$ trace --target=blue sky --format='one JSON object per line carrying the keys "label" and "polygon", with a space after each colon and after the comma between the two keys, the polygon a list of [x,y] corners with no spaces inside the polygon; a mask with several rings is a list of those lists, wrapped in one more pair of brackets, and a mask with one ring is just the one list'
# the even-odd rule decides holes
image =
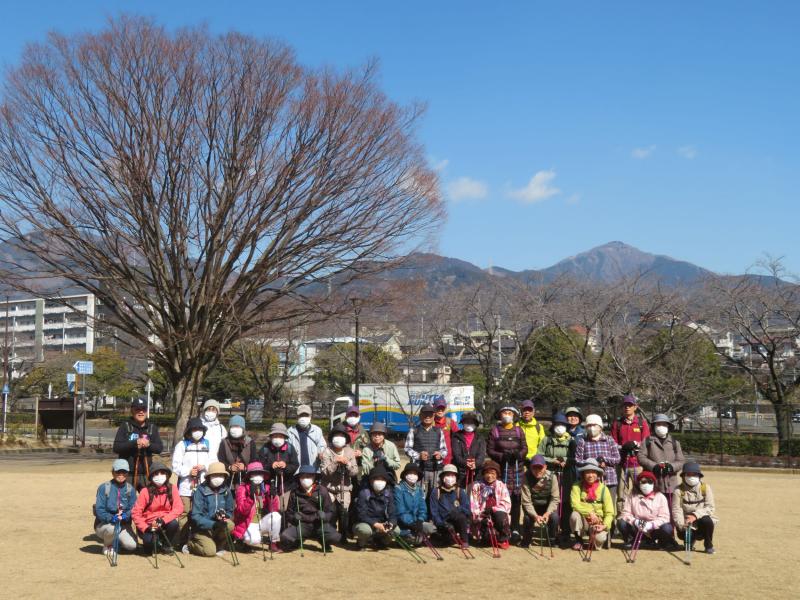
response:
{"label": "blue sky", "polygon": [[105,17],[124,11],[152,16],[171,27],[205,22],[213,32],[235,29],[260,36],[278,37],[295,48],[301,61],[310,65],[357,66],[374,57],[381,62],[381,83],[390,96],[403,103],[422,99],[429,107],[418,132],[432,163],[439,169],[450,216],[442,231],[438,252],[486,266],[492,264],[513,269],[538,268],[611,240],[621,240],[650,252],[670,255],[721,272],[742,272],[766,253],[784,257],[787,268],[799,274],[800,82],[800,4],[793,2],[503,2],[429,1],[163,2],[30,2],[4,6],[0,30],[0,62],[13,65],[26,42],[41,39],[50,28],[68,32],[102,27]]}

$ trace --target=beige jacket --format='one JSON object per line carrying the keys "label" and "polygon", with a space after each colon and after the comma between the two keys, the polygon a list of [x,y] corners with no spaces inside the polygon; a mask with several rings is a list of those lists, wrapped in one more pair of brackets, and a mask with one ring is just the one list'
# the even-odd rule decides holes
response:
{"label": "beige jacket", "polygon": [[685,528],[686,516],[693,515],[698,519],[707,516],[711,516],[715,521],[719,520],[714,516],[715,508],[713,492],[711,486],[701,480],[699,484],[693,488],[687,486],[684,481],[676,488],[673,494],[671,507],[673,520],[676,526],[681,530]]}
{"label": "beige jacket", "polygon": [[[353,478],[358,475],[358,466],[353,449],[346,445],[339,454],[331,447],[327,447],[322,453],[320,464],[321,483],[325,487],[333,494],[345,491],[351,491],[353,488]],[[342,465],[334,460],[340,453],[344,455],[348,461],[346,465]]]}

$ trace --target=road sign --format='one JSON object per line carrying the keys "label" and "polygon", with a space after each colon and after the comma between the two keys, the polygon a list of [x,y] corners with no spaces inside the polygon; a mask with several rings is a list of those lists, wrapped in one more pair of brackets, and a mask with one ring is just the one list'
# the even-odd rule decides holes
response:
{"label": "road sign", "polygon": [[154,392],[154,385],[152,381],[153,380],[148,379],[147,382],[145,389],[146,393],[150,393]]}
{"label": "road sign", "polygon": [[2,394],[6,394],[6,395],[10,393],[10,388],[8,384],[3,385]]}
{"label": "road sign", "polygon": [[73,367],[78,374],[87,375],[93,374],[93,361],[76,361],[73,366]]}
{"label": "road sign", "polygon": [[66,376],[66,380],[68,384],[70,383],[74,383],[76,380],[76,374],[74,373],[67,373]]}

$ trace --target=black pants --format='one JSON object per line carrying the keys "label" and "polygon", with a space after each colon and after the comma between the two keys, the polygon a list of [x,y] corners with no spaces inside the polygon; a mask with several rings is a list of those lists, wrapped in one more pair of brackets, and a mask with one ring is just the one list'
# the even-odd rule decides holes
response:
{"label": "black pants", "polygon": [[[315,539],[322,543],[322,537],[323,529],[320,528],[319,523],[316,523],[312,526],[305,523],[301,525],[289,525],[281,534],[281,542],[287,548],[295,546],[299,544],[300,535],[302,534],[303,543],[310,539]],[[326,545],[335,544],[341,541],[341,534],[329,523],[325,522],[321,525],[324,529],[324,537]]]}
{"label": "black pants", "polygon": [[[559,522],[557,511],[553,511],[548,518],[547,524],[547,528],[551,544],[555,543],[558,530]],[[526,514],[523,520],[523,540],[528,543],[532,541],[534,530],[537,526],[532,518]],[[546,506],[534,506],[536,514],[540,516],[546,512]]]}
{"label": "black pants", "polygon": [[[335,500],[334,505],[334,509],[333,524],[337,529],[341,536],[345,539],[350,536],[350,508],[345,508],[343,504]],[[356,504],[351,499],[351,505]]]}
{"label": "black pants", "polygon": [[[154,544],[154,539],[156,535],[158,535],[159,547],[164,546],[164,536],[149,529],[146,531],[139,533],[142,540],[142,545],[145,551],[152,552]],[[174,545],[174,540],[178,533],[179,529],[179,525],[177,519],[164,524],[163,530],[171,545]]]}
{"label": "black pants", "polygon": [[[453,511],[445,518],[445,523],[451,525],[459,536],[462,542],[468,543],[469,525],[469,519],[462,511]],[[447,545],[453,541],[449,532],[446,527],[440,527],[440,534]]]}
{"label": "black pants", "polygon": [[517,492],[512,492],[511,495],[510,528],[512,532],[519,532],[519,527],[521,512],[521,495]]}
{"label": "black pants", "polygon": [[[673,533],[673,528],[669,523],[665,523],[661,527],[651,530],[649,537],[652,540],[657,542],[661,545],[674,542]],[[620,518],[617,522],[618,531],[625,542],[632,543],[638,531],[637,527],[632,524],[627,522]]]}
{"label": "black pants", "polygon": [[[498,542],[509,541],[511,531],[508,513],[501,511],[493,511],[491,514],[491,521],[497,537]],[[489,526],[488,519],[484,518],[479,523],[479,531],[477,532],[484,544],[489,544],[490,540],[488,528]]]}
{"label": "black pants", "polygon": [[709,516],[704,516],[693,523],[695,528],[692,532],[692,544],[696,540],[703,540],[705,549],[713,547],[713,534],[715,525],[713,519]]}

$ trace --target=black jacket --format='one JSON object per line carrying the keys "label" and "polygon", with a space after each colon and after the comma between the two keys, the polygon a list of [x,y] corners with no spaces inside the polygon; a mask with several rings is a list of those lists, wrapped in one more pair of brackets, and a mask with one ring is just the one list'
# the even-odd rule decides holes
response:
{"label": "black jacket", "polygon": [[376,523],[381,523],[390,522],[396,525],[397,521],[393,493],[388,485],[380,494],[376,494],[372,489],[363,489],[359,494],[357,502],[357,518],[359,522],[367,523],[371,526]]}
{"label": "black jacket", "polygon": [[320,497],[324,521],[330,524],[334,511],[333,506],[328,489],[316,483],[309,494],[298,488],[291,492],[286,509],[286,519],[288,524],[296,526],[300,522],[307,526],[314,527],[320,527]]}
{"label": "black jacket", "polygon": [[[248,435],[243,438],[240,438],[241,444],[236,444],[237,440],[234,440],[229,437],[222,440],[219,447],[218,454],[218,460],[223,463],[230,473],[230,466],[236,462],[242,462],[246,466],[257,459],[257,453],[254,441]],[[243,482],[242,477],[242,472],[239,472],[235,475],[232,474],[233,484],[237,486]]]}
{"label": "black jacket", "polygon": [[[145,478],[151,464],[153,455],[159,455],[163,450],[163,443],[160,437],[158,427],[147,419],[141,427],[132,418],[130,418],[119,427],[116,433],[113,445],[113,450],[119,457],[128,461],[132,480],[135,473]],[[137,445],[137,440],[145,435],[150,439],[150,444],[147,448],[139,449]]]}
{"label": "black jacket", "polygon": [[[268,442],[261,447],[258,453],[258,459],[262,464],[267,472],[271,483],[271,489],[276,493],[292,490],[295,486],[295,474],[299,467],[299,459],[295,450],[287,441],[282,448],[277,449]],[[281,490],[280,480],[278,471],[273,471],[272,464],[278,461],[282,461],[286,463],[286,467],[283,471],[283,490]]]}
{"label": "black jacket", "polygon": [[468,450],[467,447],[463,430],[459,430],[451,435],[452,462],[458,469],[460,478],[466,475],[466,462],[468,458],[475,458],[477,477],[480,477],[480,470],[486,458],[486,441],[476,431],[471,445]]}

